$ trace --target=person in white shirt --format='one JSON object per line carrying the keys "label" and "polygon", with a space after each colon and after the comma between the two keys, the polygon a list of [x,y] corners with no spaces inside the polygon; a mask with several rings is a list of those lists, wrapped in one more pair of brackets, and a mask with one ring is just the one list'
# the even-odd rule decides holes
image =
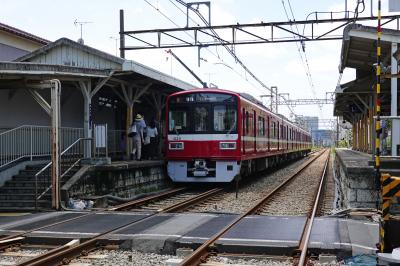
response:
{"label": "person in white shirt", "polygon": [[157,146],[158,140],[157,142],[158,132],[154,121],[151,121],[149,127],[147,127],[146,132],[146,137],[148,137],[150,138],[150,142],[148,146],[148,155],[149,159],[155,159],[157,155],[156,156]]}

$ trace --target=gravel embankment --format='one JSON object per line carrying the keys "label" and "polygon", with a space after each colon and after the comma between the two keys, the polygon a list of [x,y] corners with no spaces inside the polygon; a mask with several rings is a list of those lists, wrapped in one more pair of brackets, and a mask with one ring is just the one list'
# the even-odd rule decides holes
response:
{"label": "gravel embankment", "polygon": [[290,258],[284,259],[262,258],[238,258],[232,259],[234,258],[220,257],[212,257],[207,261],[209,262],[213,262],[226,264],[245,265],[249,265],[270,266],[292,266],[294,261]]}
{"label": "gravel embankment", "polygon": [[306,215],[308,212],[312,203],[313,203],[315,191],[319,184],[320,178],[326,159],[327,153],[326,153],[317,159],[298,176],[293,181],[288,184],[279,192],[264,206],[263,211],[259,214],[268,215]]}
{"label": "gravel embankment", "polygon": [[4,253],[0,253],[0,265],[14,265],[30,259],[32,258],[48,251],[47,249],[14,249],[10,250],[6,250]]}
{"label": "gravel embankment", "polygon": [[234,213],[242,213],[252,206],[266,194],[278,185],[300,166],[304,163],[311,157],[316,155],[311,155],[310,157],[304,158],[290,164],[283,168],[270,173],[263,174],[251,183],[239,189],[238,199],[234,191],[226,193],[219,201],[212,204],[208,204],[205,206],[196,207],[189,210],[191,212],[211,212]]}
{"label": "gravel embankment", "polygon": [[95,258],[97,259],[89,258],[91,259],[82,257],[72,261],[72,263],[85,263],[90,265],[109,266],[146,266],[163,265],[167,265],[166,261],[171,258],[176,258],[176,256],[165,255],[161,255],[152,253],[143,253],[136,251],[114,250],[98,250],[98,251],[90,253],[91,256],[96,255],[106,255],[106,258]]}
{"label": "gravel embankment", "polygon": [[[90,254],[93,258],[94,255],[106,255],[106,257],[102,258],[91,259],[82,257],[72,261],[72,263],[80,263],[92,265],[111,266],[142,266],[167,265],[167,259],[180,259],[180,257],[168,255],[160,255],[152,253],[142,253],[135,251],[109,250],[99,250]],[[287,266],[293,265],[292,258],[281,258],[277,259],[271,258],[229,258],[221,256],[217,257],[210,257],[208,261],[209,262],[228,264],[250,265]]]}

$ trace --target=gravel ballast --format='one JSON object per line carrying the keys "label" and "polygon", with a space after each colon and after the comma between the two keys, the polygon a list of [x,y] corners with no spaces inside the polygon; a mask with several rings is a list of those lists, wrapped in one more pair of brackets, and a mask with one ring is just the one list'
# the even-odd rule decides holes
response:
{"label": "gravel ballast", "polygon": [[206,212],[237,213],[243,213],[252,206],[265,195],[271,191],[284,180],[293,172],[310,158],[315,155],[312,155],[306,158],[303,158],[288,165],[280,169],[270,173],[264,173],[249,184],[239,189],[238,197],[237,199],[235,191],[225,193],[221,200],[212,204],[207,204],[206,206],[196,207],[189,210],[191,212]]}

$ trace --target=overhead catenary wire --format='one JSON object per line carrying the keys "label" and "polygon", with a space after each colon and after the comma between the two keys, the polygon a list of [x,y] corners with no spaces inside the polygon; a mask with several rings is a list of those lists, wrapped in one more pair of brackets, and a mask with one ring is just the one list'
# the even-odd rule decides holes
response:
{"label": "overhead catenary wire", "polygon": [[[263,90],[257,87],[245,77],[242,75],[237,71],[226,63],[220,56],[216,54],[207,47],[205,47],[208,52],[218,59],[221,63],[225,65],[229,68],[237,75],[252,86],[254,88],[259,90]],[[144,0],[147,4],[157,11],[165,18],[177,27],[180,27],[176,22],[165,14],[157,7],[151,3],[147,0]],[[170,2],[174,4],[174,6],[178,8],[182,13],[186,14],[183,10],[178,7],[177,5],[170,0]],[[193,36],[189,35],[191,34],[186,33],[186,35],[193,39]],[[192,19],[190,18],[192,22],[197,23],[195,24],[200,25]]]}
{"label": "overhead catenary wire", "polygon": [[[235,52],[227,45],[221,40],[223,40],[215,30],[211,28],[210,30],[213,35],[213,37],[217,39],[221,44],[235,60],[245,71],[248,74],[258,83],[265,89],[271,92],[272,93],[277,93],[272,91],[270,87],[267,86],[252,72],[250,70],[237,56]],[[198,10],[191,7],[188,8],[193,11],[203,22],[206,26],[211,26],[208,22],[202,15]],[[292,108],[288,105],[286,106],[294,117],[297,117]],[[175,1],[186,7],[188,7],[186,3],[182,0],[177,0]],[[277,97],[281,97],[282,99],[286,101],[285,97],[281,95],[276,95]]]}
{"label": "overhead catenary wire", "polygon": [[[253,79],[265,89],[272,90],[267,86],[251,72],[248,68],[236,55],[228,46],[223,44],[222,39],[215,30],[212,30],[212,33],[217,40],[221,41],[221,44],[235,60],[236,62],[240,64],[243,69],[245,70],[245,74],[249,74]],[[207,49],[210,53],[217,57],[223,64],[228,66],[232,71],[243,79],[248,83],[255,89],[261,89],[257,87],[245,77],[244,77],[238,72],[224,62],[220,57],[216,55],[208,49]],[[160,14],[177,27],[180,27],[177,23],[166,15],[157,7],[151,3],[147,0],[144,0],[147,4],[160,13]],[[193,11],[205,24],[209,26],[207,21],[201,14],[198,10],[189,7],[189,9]],[[290,112],[292,116],[297,117],[293,110],[291,106],[286,105]],[[180,0],[175,0],[180,4],[184,5],[186,7],[186,3]],[[283,95],[276,95],[281,98],[285,101],[287,101]],[[191,34],[186,33],[186,34],[192,38]]]}
{"label": "overhead catenary wire", "polygon": [[[304,69],[311,90],[314,97],[315,99],[316,97],[316,93],[314,84],[311,72],[310,70],[308,58],[306,53],[303,47],[300,47],[300,44],[297,43],[299,42],[294,42],[296,43],[296,47]],[[288,21],[292,21],[292,19],[295,23],[295,18],[291,5],[290,0],[287,0],[290,12],[293,19],[290,18],[286,8],[284,0],[281,0],[282,3],[286,17],[287,17]],[[297,24],[295,24],[297,34],[300,34]],[[296,39],[296,35],[294,33],[293,35],[293,39]],[[292,25],[290,25],[291,30],[294,31]],[[301,43],[302,46],[304,44],[302,43]]]}

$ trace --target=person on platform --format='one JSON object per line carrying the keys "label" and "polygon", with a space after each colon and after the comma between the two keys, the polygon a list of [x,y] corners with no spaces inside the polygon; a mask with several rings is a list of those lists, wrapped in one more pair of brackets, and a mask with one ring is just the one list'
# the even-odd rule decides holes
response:
{"label": "person on platform", "polygon": [[136,132],[133,136],[133,151],[132,149],[131,155],[132,159],[135,159],[135,154],[136,156],[136,160],[141,160],[142,149],[142,145],[144,141],[144,130],[146,126],[143,116],[141,114],[137,114],[135,120],[132,125],[133,130],[131,131],[136,131]]}
{"label": "person on platform", "polygon": [[152,120],[149,127],[147,127],[147,135],[146,137],[150,138],[150,142],[148,146],[148,157],[151,161],[151,159],[155,159],[157,155],[157,146],[158,140],[157,142],[158,133],[156,125],[154,120]]}

